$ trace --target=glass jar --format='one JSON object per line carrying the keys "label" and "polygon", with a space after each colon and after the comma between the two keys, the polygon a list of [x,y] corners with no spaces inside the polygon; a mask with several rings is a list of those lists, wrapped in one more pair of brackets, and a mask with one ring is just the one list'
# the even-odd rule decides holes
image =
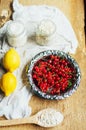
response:
{"label": "glass jar", "polygon": [[55,25],[51,20],[45,19],[46,20],[42,20],[39,24],[36,30],[36,43],[40,45],[47,45],[49,40],[50,40],[50,36],[51,38],[52,36],[55,32],[56,26]]}
{"label": "glass jar", "polygon": [[27,38],[26,31],[23,24],[21,22],[15,21],[13,21],[9,23],[7,27],[7,40],[9,45],[14,47],[18,47],[22,46],[27,42]]}

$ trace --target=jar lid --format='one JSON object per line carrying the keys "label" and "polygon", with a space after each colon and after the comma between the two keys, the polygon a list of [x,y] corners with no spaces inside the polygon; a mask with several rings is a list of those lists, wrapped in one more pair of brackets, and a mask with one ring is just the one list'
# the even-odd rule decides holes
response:
{"label": "jar lid", "polygon": [[9,23],[7,27],[7,34],[10,36],[15,37],[21,34],[22,32],[23,34],[24,29],[24,25],[21,23],[17,21],[13,21]]}

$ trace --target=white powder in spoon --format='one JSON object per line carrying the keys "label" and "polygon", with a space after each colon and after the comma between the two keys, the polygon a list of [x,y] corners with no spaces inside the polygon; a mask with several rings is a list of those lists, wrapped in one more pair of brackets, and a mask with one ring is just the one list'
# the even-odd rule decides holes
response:
{"label": "white powder in spoon", "polygon": [[51,108],[49,108],[41,112],[39,112],[37,117],[38,119],[38,124],[40,124],[42,126],[47,127],[51,126],[55,126],[62,122],[63,120],[63,115],[59,112]]}

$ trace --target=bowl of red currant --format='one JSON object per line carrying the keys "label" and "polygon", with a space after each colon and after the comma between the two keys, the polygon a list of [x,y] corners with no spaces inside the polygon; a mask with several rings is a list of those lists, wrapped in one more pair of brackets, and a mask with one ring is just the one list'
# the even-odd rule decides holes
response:
{"label": "bowl of red currant", "polygon": [[68,97],[72,95],[77,89],[80,83],[81,77],[81,72],[78,63],[76,62],[74,58],[73,58],[68,54],[64,52],[56,50],[47,50],[39,53],[34,57],[33,57],[28,67],[28,71],[27,73],[29,81],[30,84],[33,92],[39,96],[44,98],[47,99],[63,99]]}

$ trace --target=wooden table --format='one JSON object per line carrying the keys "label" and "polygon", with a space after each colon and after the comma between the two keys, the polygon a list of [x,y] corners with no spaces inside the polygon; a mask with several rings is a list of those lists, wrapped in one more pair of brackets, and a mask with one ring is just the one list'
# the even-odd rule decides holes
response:
{"label": "wooden table", "polygon": [[[71,56],[73,56],[76,59],[80,66],[82,74],[82,79],[79,87],[76,93],[75,93],[70,97],[64,100],[58,101],[55,100],[53,101],[42,99],[34,95],[31,100],[30,103],[30,104],[32,108],[32,115],[44,108],[45,108],[49,107],[54,108],[62,112],[64,116],[64,120],[62,124],[61,124],[56,127],[52,128],[48,128],[48,130],[86,130],[86,74],[85,76],[86,70],[86,60],[85,43],[84,24],[84,4],[83,0],[18,0],[24,5],[43,4],[52,5],[58,7],[67,17],[71,23],[74,30],[76,34],[79,44],[76,54]],[[35,125],[30,125],[31,124],[27,125],[14,126],[6,127],[0,127],[0,130],[44,130],[47,128],[43,128]],[[0,7],[0,13],[2,9],[7,9],[11,11],[12,14],[12,9],[10,5],[12,2],[12,0],[1,0]],[[3,120],[3,116],[1,119]]]}

